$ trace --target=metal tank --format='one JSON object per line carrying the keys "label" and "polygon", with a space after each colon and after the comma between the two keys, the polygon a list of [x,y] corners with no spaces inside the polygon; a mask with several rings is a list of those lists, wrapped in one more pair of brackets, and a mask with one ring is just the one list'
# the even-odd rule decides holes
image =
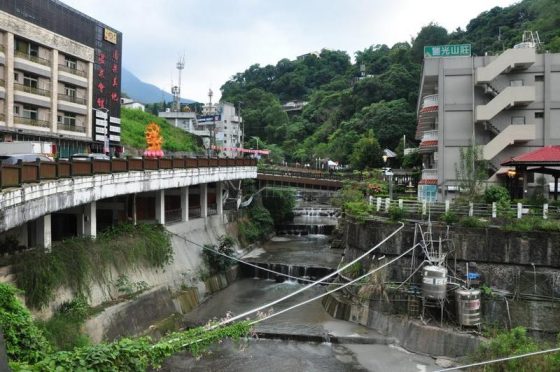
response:
{"label": "metal tank", "polygon": [[446,298],[447,280],[447,270],[445,267],[429,265],[423,268],[422,294],[424,298],[435,299],[442,299]]}
{"label": "metal tank", "polygon": [[481,291],[478,289],[458,289],[456,292],[457,315],[460,326],[478,326],[481,322],[481,315],[480,311],[481,305]]}

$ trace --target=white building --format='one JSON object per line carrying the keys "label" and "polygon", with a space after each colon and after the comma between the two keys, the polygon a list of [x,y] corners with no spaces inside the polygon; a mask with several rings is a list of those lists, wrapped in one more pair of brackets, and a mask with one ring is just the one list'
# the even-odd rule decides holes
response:
{"label": "white building", "polygon": [[143,111],[145,111],[145,105],[139,102],[137,102],[129,98],[121,98],[121,107],[123,107],[133,109],[137,109]]}

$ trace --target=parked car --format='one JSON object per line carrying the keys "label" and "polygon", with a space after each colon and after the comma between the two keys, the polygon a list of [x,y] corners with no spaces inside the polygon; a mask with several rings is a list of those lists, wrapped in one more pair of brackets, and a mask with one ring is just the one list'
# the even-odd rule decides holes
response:
{"label": "parked car", "polygon": [[72,161],[73,160],[88,160],[92,159],[101,160],[110,160],[110,157],[102,153],[78,153],[71,156]]}
{"label": "parked car", "polygon": [[38,158],[41,162],[52,162],[53,160],[45,155],[41,154],[13,154],[9,155],[0,155],[0,161],[2,165],[16,165],[18,162],[20,160],[27,163],[30,162],[36,162]]}

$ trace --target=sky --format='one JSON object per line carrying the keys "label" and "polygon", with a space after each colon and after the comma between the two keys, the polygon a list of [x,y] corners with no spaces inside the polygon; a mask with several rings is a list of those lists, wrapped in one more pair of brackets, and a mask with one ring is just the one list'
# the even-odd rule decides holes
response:
{"label": "sky", "polygon": [[68,5],[123,33],[123,66],[142,80],[169,92],[171,86],[178,84],[178,73],[175,66],[181,56],[185,55],[185,68],[182,73],[181,96],[203,102],[208,102],[208,90],[213,89],[215,103],[220,97],[220,87],[235,74],[243,71],[253,64],[274,64],[282,58],[294,59],[299,55],[324,48],[345,51],[353,58],[355,52],[376,44],[392,45],[397,42],[410,41],[427,24],[434,22],[451,32],[459,27],[464,29],[470,20],[479,14],[496,6],[505,7],[517,2],[512,0],[312,0],[80,0],[60,0]]}

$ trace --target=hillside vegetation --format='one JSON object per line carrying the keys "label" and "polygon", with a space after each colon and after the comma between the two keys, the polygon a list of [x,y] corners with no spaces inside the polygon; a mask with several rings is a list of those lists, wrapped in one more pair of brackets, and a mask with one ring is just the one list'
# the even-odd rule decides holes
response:
{"label": "hillside vegetation", "polygon": [[121,141],[128,151],[132,148],[142,151],[146,148],[146,143],[144,133],[146,127],[150,122],[154,122],[160,126],[162,135],[164,140],[163,146],[163,150],[169,152],[194,152],[201,151],[201,147],[199,144],[199,139],[195,136],[169,124],[163,119],[148,113],[138,110],[133,109],[121,108]]}
{"label": "hillside vegetation", "polygon": [[[265,146],[278,145],[275,149],[291,161],[313,164],[316,158],[329,158],[358,168],[382,166],[381,148],[390,148],[402,152],[402,137],[406,135],[408,146],[412,145],[416,124],[416,109],[424,45],[471,43],[473,54],[497,53],[520,42],[524,30],[538,31],[543,43],[541,50],[560,51],[560,2],[556,0],[525,0],[505,8],[497,7],[483,13],[470,21],[465,30],[459,29],[450,32],[436,24],[430,24],[422,28],[413,40],[400,42],[392,46],[375,44],[355,53],[354,64],[347,52],[322,49],[319,55],[311,54],[297,60],[282,59],[275,65],[260,66],[256,64],[234,76],[222,86],[222,100],[235,103],[242,102],[242,112],[248,139],[256,135]],[[282,103],[292,100],[309,102],[300,113],[287,115],[282,109]]]}

